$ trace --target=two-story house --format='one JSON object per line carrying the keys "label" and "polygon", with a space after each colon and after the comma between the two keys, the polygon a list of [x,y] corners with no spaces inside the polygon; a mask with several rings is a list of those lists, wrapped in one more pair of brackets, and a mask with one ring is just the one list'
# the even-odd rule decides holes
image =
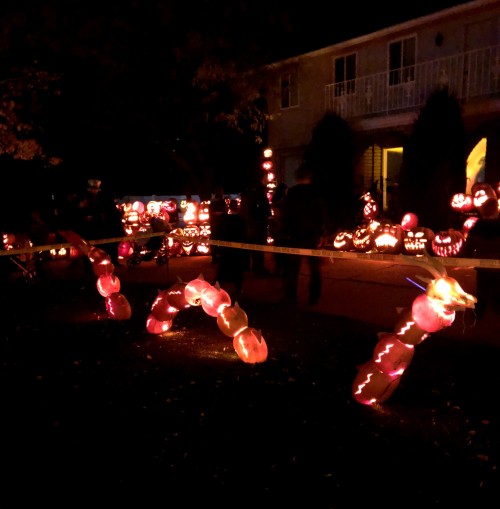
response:
{"label": "two-story house", "polygon": [[437,88],[447,86],[460,102],[468,143],[467,188],[480,178],[496,186],[500,179],[500,0],[475,0],[334,45],[268,65],[262,71],[266,85],[269,113],[268,144],[273,150],[278,180],[293,184],[295,171],[311,138],[313,128],[327,112],[333,112],[347,121],[353,133],[355,149],[355,175],[358,185],[367,190],[376,182],[382,192],[384,209],[389,205],[391,186],[397,182],[404,143],[429,95]]}

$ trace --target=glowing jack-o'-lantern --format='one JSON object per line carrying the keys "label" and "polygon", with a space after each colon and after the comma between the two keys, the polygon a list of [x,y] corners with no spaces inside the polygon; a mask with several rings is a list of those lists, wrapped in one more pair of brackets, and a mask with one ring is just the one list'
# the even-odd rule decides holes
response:
{"label": "glowing jack-o'-lantern", "polygon": [[173,320],[169,320],[163,321],[156,319],[151,313],[146,320],[146,328],[149,333],[157,335],[161,334],[170,330],[173,324]]}
{"label": "glowing jack-o'-lantern", "polygon": [[490,198],[497,199],[496,193],[494,189],[491,185],[487,183],[482,182],[480,183],[476,183],[472,186],[471,193],[472,193],[474,206],[478,209],[483,205],[486,200]]}
{"label": "glowing jack-o'-lantern", "polygon": [[182,249],[186,255],[190,255],[192,252],[195,245],[195,240],[199,235],[199,227],[195,225],[188,225],[183,229],[183,233],[185,237],[190,237],[194,240],[187,239],[182,241]]}
{"label": "glowing jack-o'-lantern", "polygon": [[115,292],[107,296],[105,300],[105,304],[108,314],[112,319],[119,320],[126,320],[130,319],[132,312],[130,304],[125,296],[119,292]]}
{"label": "glowing jack-o'-lantern", "polygon": [[412,302],[412,316],[419,328],[429,332],[435,332],[451,325],[455,318],[455,311],[445,309],[434,299],[429,298],[426,294],[421,294]]}
{"label": "glowing jack-o'-lantern", "polygon": [[466,213],[470,212],[474,209],[475,205],[474,206],[473,196],[465,193],[457,193],[452,196],[451,202],[451,206],[454,211]]}
{"label": "glowing jack-o'-lantern", "polygon": [[118,246],[118,256],[123,258],[127,258],[131,256],[133,253],[133,246],[131,242],[129,241],[121,241]]}
{"label": "glowing jack-o'-lantern", "polygon": [[356,228],[353,233],[353,245],[356,251],[365,252],[370,250],[373,246],[373,233],[371,229],[364,225],[361,225]]}
{"label": "glowing jack-o'-lantern", "polygon": [[460,230],[452,229],[437,231],[431,244],[432,250],[436,256],[445,257],[453,257],[459,254],[463,247],[465,240],[464,236]]}
{"label": "glowing jack-o'-lantern", "polygon": [[200,204],[198,214],[198,221],[203,222],[205,222],[209,221],[210,213],[209,214],[210,201],[202,201]]}
{"label": "glowing jack-o'-lantern", "polygon": [[157,296],[152,305],[150,313],[153,317],[160,321],[164,321],[173,320],[179,311],[176,307],[171,306],[168,300],[168,292],[164,290],[163,291],[159,291]]}
{"label": "glowing jack-o'-lantern", "polygon": [[405,231],[409,231],[418,226],[418,217],[415,213],[409,212],[405,214],[404,214],[401,220],[401,226]]}
{"label": "glowing jack-o'-lantern", "polygon": [[112,274],[114,271],[114,266],[109,259],[107,259],[99,262],[93,263],[92,262],[92,267],[94,274],[98,277],[102,276],[103,275]]}
{"label": "glowing jack-o'-lantern", "polygon": [[190,305],[185,297],[185,293],[186,283],[182,282],[178,282],[171,286],[166,292],[166,297],[169,304],[173,307],[179,310],[187,309]]}
{"label": "glowing jack-o'-lantern", "polygon": [[138,200],[138,201],[133,202],[132,207],[132,211],[135,212],[140,216],[144,213],[145,209],[145,206],[143,202]]}
{"label": "glowing jack-o'-lantern", "polygon": [[394,327],[394,335],[403,343],[407,345],[417,345],[423,342],[429,335],[428,331],[423,329],[418,326],[413,317],[411,308],[402,310]]}
{"label": "glowing jack-o'-lantern", "polygon": [[382,223],[377,229],[373,237],[375,246],[379,252],[386,253],[397,254],[402,250],[403,244],[403,230],[400,224]]}
{"label": "glowing jack-o'-lantern", "polygon": [[405,232],[404,241],[404,248],[407,253],[414,255],[423,255],[424,253],[432,251],[432,241],[434,238],[434,232],[429,228],[420,226]]}
{"label": "glowing jack-o'-lantern", "polygon": [[264,338],[259,330],[252,327],[247,327],[235,335],[233,339],[233,346],[240,359],[246,363],[252,364],[259,363],[266,361],[268,354],[268,348]]}
{"label": "glowing jack-o'-lantern", "polygon": [[392,375],[383,372],[378,369],[374,361],[371,360],[360,366],[357,375],[354,380],[352,387],[352,394],[355,400],[366,405],[372,405],[386,401],[392,394],[399,384],[401,379],[401,375]]}
{"label": "glowing jack-o'-lantern", "polygon": [[201,301],[201,305],[203,309],[208,315],[213,317],[217,317],[224,307],[231,305],[231,299],[229,295],[225,290],[221,289],[217,282],[214,286],[210,286],[203,291],[200,296]]}
{"label": "glowing jack-o'-lantern", "polygon": [[112,293],[119,292],[121,284],[119,278],[112,273],[108,274],[104,274],[98,277],[96,284],[98,292],[102,297],[106,297]]}
{"label": "glowing jack-o'-lantern", "polygon": [[350,231],[341,231],[334,237],[333,244],[334,249],[340,251],[349,251],[353,249],[353,233]]}
{"label": "glowing jack-o'-lantern", "polygon": [[465,220],[462,226],[462,232],[464,236],[465,240],[467,237],[469,232],[474,225],[478,220],[479,218],[476,216],[471,216]]}
{"label": "glowing jack-o'-lantern", "polygon": [[222,333],[232,338],[248,326],[248,319],[247,315],[237,302],[231,306],[224,306],[217,316],[217,323]]}
{"label": "glowing jack-o'-lantern", "polygon": [[209,282],[205,280],[203,275],[201,273],[198,278],[194,279],[187,283],[184,291],[184,295],[187,302],[192,306],[201,306],[201,295],[203,291],[212,286]]}
{"label": "glowing jack-o'-lantern", "polygon": [[177,211],[178,206],[178,202],[175,198],[171,198],[164,201],[163,200],[162,207],[164,207],[169,214],[172,214]]}
{"label": "glowing jack-o'-lantern", "polygon": [[403,343],[393,334],[386,333],[381,335],[379,340],[373,351],[373,361],[379,370],[391,376],[401,375],[409,365],[414,355],[414,346]]}
{"label": "glowing jack-o'-lantern", "polygon": [[147,212],[151,215],[157,216],[160,213],[161,209],[162,201],[151,200],[147,203],[146,208]]}

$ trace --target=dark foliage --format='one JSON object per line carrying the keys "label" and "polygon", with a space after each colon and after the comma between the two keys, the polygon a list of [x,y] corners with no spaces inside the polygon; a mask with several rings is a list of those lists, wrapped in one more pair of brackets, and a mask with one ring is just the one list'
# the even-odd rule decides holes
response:
{"label": "dark foliage", "polygon": [[403,159],[399,181],[399,203],[402,213],[411,211],[417,214],[420,224],[436,231],[460,227],[459,218],[449,205],[453,194],[464,191],[466,184],[466,159],[465,132],[460,104],[453,94],[445,88],[432,93],[413,126],[413,130],[403,153]]}
{"label": "dark foliage", "polygon": [[348,123],[336,114],[324,114],[322,119],[318,122],[313,130],[311,140],[304,154],[304,159],[313,171],[313,183],[321,189],[328,205],[329,221],[328,229],[333,233],[340,227],[348,227],[355,216],[354,209],[354,180],[353,147],[352,133]]}

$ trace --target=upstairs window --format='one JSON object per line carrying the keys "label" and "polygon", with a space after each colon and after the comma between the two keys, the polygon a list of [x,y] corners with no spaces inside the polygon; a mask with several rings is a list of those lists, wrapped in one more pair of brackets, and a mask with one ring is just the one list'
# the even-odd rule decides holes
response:
{"label": "upstairs window", "polygon": [[393,42],[389,44],[389,86],[395,86],[404,83],[414,81],[415,77],[416,47],[416,36]]}
{"label": "upstairs window", "polygon": [[297,71],[296,70],[285,73],[283,73],[280,78],[281,96],[281,108],[283,109],[292,107],[298,105],[298,82]]}
{"label": "upstairs window", "polygon": [[335,97],[355,93],[356,63],[356,54],[351,54],[340,58],[336,58],[334,62],[334,93]]}

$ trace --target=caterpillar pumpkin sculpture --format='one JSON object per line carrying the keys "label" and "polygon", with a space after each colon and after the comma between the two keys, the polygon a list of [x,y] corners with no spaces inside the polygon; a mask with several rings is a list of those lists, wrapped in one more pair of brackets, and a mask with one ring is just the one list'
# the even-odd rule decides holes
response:
{"label": "caterpillar pumpkin sculpture", "polygon": [[440,330],[451,325],[455,318],[456,311],[464,311],[468,308],[473,310],[477,301],[476,297],[465,292],[454,278],[448,276],[445,267],[435,258],[426,255],[420,258],[406,257],[410,262],[418,265],[429,271],[434,278],[419,278],[428,283],[425,292],[415,298],[410,308],[404,309],[401,313],[393,331],[389,333],[381,333],[370,360],[358,367],[358,372],[352,386],[352,394],[355,400],[362,404],[371,405],[382,403],[388,399],[399,384],[401,377],[414,356],[414,347],[422,342],[432,333]]}

